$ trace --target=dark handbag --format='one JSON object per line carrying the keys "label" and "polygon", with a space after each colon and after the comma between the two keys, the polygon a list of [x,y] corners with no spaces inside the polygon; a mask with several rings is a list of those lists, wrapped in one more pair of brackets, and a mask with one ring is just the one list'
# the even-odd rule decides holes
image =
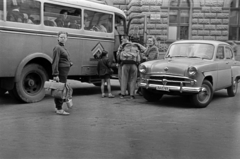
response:
{"label": "dark handbag", "polygon": [[50,81],[45,81],[44,87],[45,89],[45,94],[49,95],[55,98],[64,99],[71,99],[72,97],[72,89],[68,84],[54,81],[55,80],[48,80]]}

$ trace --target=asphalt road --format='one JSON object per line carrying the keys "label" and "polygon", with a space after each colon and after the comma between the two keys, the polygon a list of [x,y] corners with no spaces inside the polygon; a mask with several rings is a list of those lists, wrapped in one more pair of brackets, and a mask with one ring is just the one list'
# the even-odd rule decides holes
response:
{"label": "asphalt road", "polygon": [[136,99],[132,100],[128,98],[124,99],[120,99],[118,95],[119,91],[119,86],[117,81],[112,81],[113,85],[113,93],[117,95],[116,98],[101,98],[100,88],[89,84],[82,84],[70,80],[70,84],[75,88],[73,98],[74,107],[70,112],[71,116],[59,116],[54,113],[54,105],[52,97],[46,97],[42,102],[27,104],[20,104],[14,100],[7,94],[0,98],[0,159],[240,159],[240,92],[233,98],[227,97],[226,90],[215,93],[213,100],[207,108],[201,109],[193,108],[187,97],[165,96],[157,103],[151,103],[147,102],[140,96],[136,96]]}

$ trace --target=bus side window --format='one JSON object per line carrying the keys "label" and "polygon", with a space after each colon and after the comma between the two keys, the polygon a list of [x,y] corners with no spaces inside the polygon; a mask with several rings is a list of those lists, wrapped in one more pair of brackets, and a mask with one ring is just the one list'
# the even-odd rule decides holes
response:
{"label": "bus side window", "polygon": [[104,32],[109,33],[113,31],[113,24],[112,19],[113,19],[111,14],[104,13],[100,12],[94,11],[85,10],[84,13],[84,29],[87,30],[99,32]]}
{"label": "bus side window", "polygon": [[40,6],[41,6],[40,2],[34,1],[36,0],[32,0],[18,1],[8,0],[7,3],[7,21],[17,22],[21,23],[36,24],[40,24]]}
{"label": "bus side window", "polygon": [[73,8],[62,6],[45,3],[44,6],[44,25],[54,27],[60,27],[76,29],[80,29],[81,27],[81,9]]}

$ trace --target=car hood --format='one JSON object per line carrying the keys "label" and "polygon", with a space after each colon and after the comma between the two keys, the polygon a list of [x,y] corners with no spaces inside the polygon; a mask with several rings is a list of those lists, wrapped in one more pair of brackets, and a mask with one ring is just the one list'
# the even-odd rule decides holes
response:
{"label": "car hood", "polygon": [[168,59],[162,60],[151,61],[147,64],[148,70],[149,68],[149,73],[154,74],[165,74],[178,75],[183,76],[187,70],[190,66],[198,66],[203,64],[207,62],[206,61],[201,59],[185,58],[176,58],[172,59]]}

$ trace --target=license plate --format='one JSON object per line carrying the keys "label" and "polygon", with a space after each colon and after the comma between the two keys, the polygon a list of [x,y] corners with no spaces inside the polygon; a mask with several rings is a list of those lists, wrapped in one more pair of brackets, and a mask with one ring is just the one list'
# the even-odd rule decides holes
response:
{"label": "license plate", "polygon": [[169,87],[163,86],[158,86],[157,88],[156,86],[156,90],[165,91],[169,91]]}

